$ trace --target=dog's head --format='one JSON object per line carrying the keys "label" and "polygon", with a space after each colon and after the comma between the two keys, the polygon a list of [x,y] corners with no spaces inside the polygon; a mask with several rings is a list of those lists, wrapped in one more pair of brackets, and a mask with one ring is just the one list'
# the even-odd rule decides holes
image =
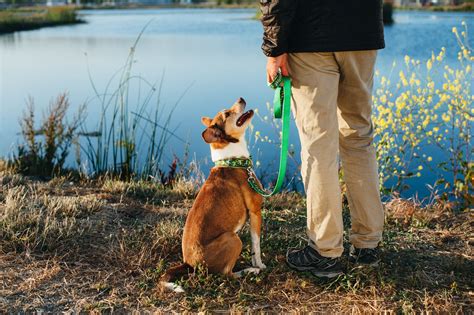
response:
{"label": "dog's head", "polygon": [[254,113],[252,109],[244,112],[246,104],[245,100],[243,98],[239,98],[230,109],[221,110],[212,120],[210,117],[202,117],[201,121],[206,127],[202,134],[202,136],[205,142],[216,148],[224,148],[227,144],[239,142],[239,140],[249,125]]}

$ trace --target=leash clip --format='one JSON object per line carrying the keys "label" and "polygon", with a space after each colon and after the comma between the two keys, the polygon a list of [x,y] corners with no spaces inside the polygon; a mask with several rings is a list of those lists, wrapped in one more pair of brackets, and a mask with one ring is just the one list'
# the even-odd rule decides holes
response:
{"label": "leash clip", "polygon": [[252,167],[249,167],[245,170],[247,170],[248,178],[248,182],[255,182],[256,178],[255,172],[254,172]]}

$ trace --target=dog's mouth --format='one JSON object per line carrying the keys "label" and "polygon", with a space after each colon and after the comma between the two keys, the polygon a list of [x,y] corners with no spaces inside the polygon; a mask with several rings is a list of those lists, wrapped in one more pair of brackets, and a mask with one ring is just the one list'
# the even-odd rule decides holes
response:
{"label": "dog's mouth", "polygon": [[248,119],[252,117],[254,113],[253,110],[250,110],[244,113],[237,119],[236,124],[239,127],[243,125]]}

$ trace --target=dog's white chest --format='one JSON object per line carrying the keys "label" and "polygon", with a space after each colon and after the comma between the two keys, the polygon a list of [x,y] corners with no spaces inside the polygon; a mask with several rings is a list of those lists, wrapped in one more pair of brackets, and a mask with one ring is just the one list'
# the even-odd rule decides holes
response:
{"label": "dog's white chest", "polygon": [[213,149],[211,146],[211,157],[213,162],[224,159],[238,157],[244,157],[248,158],[250,155],[247,146],[246,140],[244,135],[242,135],[237,143],[230,143],[222,149]]}

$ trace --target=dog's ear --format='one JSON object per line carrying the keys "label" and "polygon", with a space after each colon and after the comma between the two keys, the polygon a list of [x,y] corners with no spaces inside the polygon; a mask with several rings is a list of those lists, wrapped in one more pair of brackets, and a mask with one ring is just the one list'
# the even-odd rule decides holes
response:
{"label": "dog's ear", "polygon": [[222,139],[223,135],[222,131],[219,129],[211,127],[207,127],[202,133],[202,137],[206,143],[211,143],[216,142]]}
{"label": "dog's ear", "polygon": [[211,125],[212,119],[208,117],[203,117],[201,118],[201,122],[202,122],[204,126],[209,127]]}

